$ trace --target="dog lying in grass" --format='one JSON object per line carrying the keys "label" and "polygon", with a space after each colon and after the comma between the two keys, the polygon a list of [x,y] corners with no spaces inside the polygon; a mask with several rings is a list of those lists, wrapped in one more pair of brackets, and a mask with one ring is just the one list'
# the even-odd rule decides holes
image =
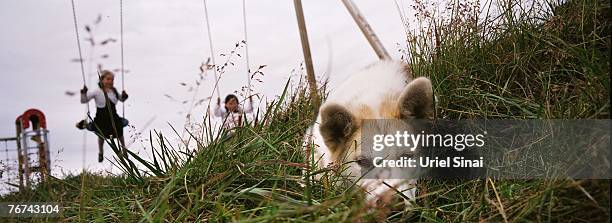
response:
{"label": "dog lying in grass", "polygon": [[381,202],[387,203],[398,191],[402,193],[404,200],[409,208],[409,201],[415,199],[416,179],[361,179],[361,170],[372,166],[372,158],[364,155],[361,150],[361,128],[362,120],[369,119],[433,119],[434,113],[433,105],[434,101],[432,86],[429,79],[422,77],[413,79],[408,65],[397,61],[379,61],[354,74],[332,91],[326,100],[321,106],[315,124],[308,130],[305,139],[312,149],[314,161],[318,169],[342,165],[345,174],[356,180],[367,194],[368,203],[375,205]]}

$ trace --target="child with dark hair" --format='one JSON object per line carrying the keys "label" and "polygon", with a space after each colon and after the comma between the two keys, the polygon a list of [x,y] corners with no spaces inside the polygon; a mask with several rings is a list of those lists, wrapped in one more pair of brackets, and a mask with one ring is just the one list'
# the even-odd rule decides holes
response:
{"label": "child with dark hair", "polygon": [[224,106],[221,106],[221,101],[218,97],[216,109],[215,107],[214,111],[214,115],[222,118],[223,122],[223,128],[230,133],[235,127],[239,127],[243,125],[243,119],[242,121],[243,114],[250,113],[253,111],[252,100],[249,96],[249,101],[245,110],[239,103],[237,96],[233,95],[234,94],[230,94],[225,97]]}

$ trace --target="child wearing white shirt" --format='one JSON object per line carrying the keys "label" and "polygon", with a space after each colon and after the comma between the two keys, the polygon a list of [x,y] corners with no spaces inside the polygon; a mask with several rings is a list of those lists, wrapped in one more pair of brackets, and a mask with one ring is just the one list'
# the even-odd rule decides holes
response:
{"label": "child wearing white shirt", "polygon": [[223,122],[223,127],[230,136],[233,132],[233,129],[237,127],[243,126],[243,114],[250,113],[253,111],[252,98],[249,97],[249,101],[246,109],[241,106],[240,105],[236,96],[232,94],[228,94],[225,99],[222,107],[220,97],[217,101],[217,105],[214,110],[214,115],[222,118]]}
{"label": "child wearing white shirt", "polygon": [[99,88],[98,88],[89,92],[86,86],[81,90],[81,103],[85,104],[93,99],[96,106],[96,114],[92,123],[88,123],[85,119],[76,124],[78,129],[86,129],[93,132],[98,133],[98,140],[99,152],[98,161],[103,162],[103,150],[104,138],[109,139],[118,138],[122,147],[125,147],[125,144],[123,134],[123,127],[127,126],[128,121],[118,115],[116,109],[116,105],[119,101],[124,102],[129,97],[124,90],[120,95],[114,85],[114,74],[110,71],[105,70],[101,72]]}

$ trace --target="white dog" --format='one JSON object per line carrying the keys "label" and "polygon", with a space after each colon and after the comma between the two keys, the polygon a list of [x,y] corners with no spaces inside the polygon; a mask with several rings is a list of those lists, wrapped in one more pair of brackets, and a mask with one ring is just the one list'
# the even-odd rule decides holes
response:
{"label": "white dog", "polygon": [[[352,75],[339,86],[331,92],[327,99],[321,106],[315,123],[308,131],[304,141],[314,143],[314,157],[318,169],[334,165],[345,164],[346,174],[356,179],[360,178],[362,169],[371,164],[371,157],[365,157],[361,150],[361,130],[362,120],[369,119],[433,119],[434,112],[433,105],[434,101],[432,86],[430,80],[424,77],[413,79],[408,65],[397,61],[382,60],[371,65],[359,72]],[[399,190],[407,198],[411,200],[415,198],[415,179],[362,179],[357,183],[366,191],[369,202],[386,201]],[[409,201],[405,200],[409,207]]]}

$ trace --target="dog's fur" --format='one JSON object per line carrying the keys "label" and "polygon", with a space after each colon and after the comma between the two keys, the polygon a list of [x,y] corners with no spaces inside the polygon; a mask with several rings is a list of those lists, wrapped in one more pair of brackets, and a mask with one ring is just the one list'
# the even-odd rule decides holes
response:
{"label": "dog's fur", "polygon": [[[345,164],[346,172],[343,172],[356,179],[361,176],[361,169],[364,158],[361,153],[361,120],[370,119],[432,119],[434,114],[433,105],[433,92],[430,80],[424,77],[413,79],[408,65],[400,62],[386,60],[377,62],[354,74],[332,91],[327,99],[321,106],[315,124],[308,130],[305,141],[314,143],[314,158],[319,169],[335,165]],[[414,186],[417,180],[404,180],[394,179],[384,180],[370,179],[362,179],[358,182],[368,194],[368,201],[387,200],[396,191],[388,187],[385,183],[394,187],[410,199],[414,199],[416,190]]]}

